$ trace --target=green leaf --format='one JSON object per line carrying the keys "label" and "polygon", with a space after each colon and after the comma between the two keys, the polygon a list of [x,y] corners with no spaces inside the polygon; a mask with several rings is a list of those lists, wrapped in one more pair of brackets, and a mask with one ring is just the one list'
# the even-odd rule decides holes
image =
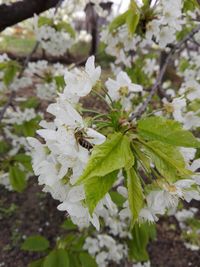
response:
{"label": "green leaf", "polygon": [[76,254],[72,253],[69,252],[69,262],[70,262],[69,266],[72,267],[80,267],[80,263],[81,265],[79,258]]}
{"label": "green leaf", "polygon": [[45,261],[41,260],[38,260],[34,261],[28,264],[28,267],[43,267],[43,262]]}
{"label": "green leaf", "polygon": [[10,146],[8,145],[9,144],[4,141],[0,141],[0,155],[5,153],[8,152]]}
{"label": "green leaf", "polygon": [[21,247],[23,251],[24,250],[31,251],[36,251],[36,252],[40,251],[44,251],[49,248],[49,241],[45,238],[39,235],[34,235],[36,236],[31,236],[27,238],[24,242]]}
{"label": "green leaf", "polygon": [[124,12],[123,14],[121,14],[114,19],[110,24],[109,27],[109,31],[112,32],[121,26],[126,23],[126,19],[127,17],[128,11]]}
{"label": "green leaf", "polygon": [[14,125],[14,129],[16,133],[16,134],[20,135],[24,135],[26,137],[35,136],[36,130],[38,129],[39,125],[40,124],[38,124],[41,119],[41,117],[40,116],[36,116],[36,117],[28,121],[26,121],[22,124],[21,125],[15,124]]}
{"label": "green leaf", "polygon": [[70,219],[66,219],[62,225],[61,227],[66,230],[77,230],[77,226],[74,224],[73,223]]}
{"label": "green leaf", "polygon": [[56,29],[59,31],[63,30],[67,32],[71,35],[72,38],[75,38],[76,36],[76,34],[72,26],[68,23],[64,21],[62,21],[55,25]]}
{"label": "green leaf", "polygon": [[130,209],[132,213],[133,221],[133,223],[138,219],[139,213],[143,205],[144,201],[143,190],[141,184],[140,179],[137,174],[133,167],[130,169],[126,171],[127,175],[128,183],[127,181],[128,191],[128,197]]}
{"label": "green leaf", "polygon": [[9,64],[6,69],[4,73],[3,81],[6,86],[10,85],[14,79],[18,70],[19,69],[15,66],[17,65],[11,64]]}
{"label": "green leaf", "polygon": [[151,141],[143,145],[145,145],[145,151],[146,153],[155,165],[157,169],[163,177],[170,180],[171,181],[175,181],[181,177],[183,177],[188,176],[192,174],[192,172],[186,169],[185,166],[185,162],[182,155],[178,149],[177,148],[167,144],[159,142],[160,141]]}
{"label": "green leaf", "polygon": [[13,160],[21,163],[28,171],[32,171],[31,158],[29,155],[23,154],[19,154],[15,155],[12,159]]}
{"label": "green leaf", "polygon": [[129,253],[129,257],[130,257],[132,261],[133,259],[137,261],[147,261],[149,258],[147,250],[147,246],[150,240],[155,238],[155,226],[147,223],[143,223],[145,224],[135,224],[132,230],[132,239],[128,241]]}
{"label": "green leaf", "polygon": [[117,206],[122,208],[124,203],[126,200],[122,195],[115,191],[111,191],[110,194],[112,200]]}
{"label": "green leaf", "polygon": [[110,189],[115,181],[117,180],[117,175],[118,171],[113,171],[115,172],[110,173],[105,176],[95,177],[93,177],[87,180],[86,181],[84,184],[85,193],[86,197],[86,202],[89,209],[90,214],[92,214],[95,208],[98,203],[105,195]]}
{"label": "green leaf", "polygon": [[24,109],[27,108],[37,108],[39,105],[40,101],[35,97],[31,97],[27,99],[27,100],[20,103],[20,107]]}
{"label": "green leaf", "polygon": [[43,267],[44,258],[37,260],[32,262],[28,264],[28,267]]}
{"label": "green leaf", "polygon": [[130,4],[130,7],[127,13],[126,19],[126,23],[128,27],[129,32],[132,36],[135,32],[140,19],[140,11],[137,4],[134,0],[132,0]]}
{"label": "green leaf", "polygon": [[103,144],[95,146],[92,152],[91,156],[87,165],[81,177],[79,178],[78,183],[81,183],[93,177],[97,177],[104,176],[114,171],[125,167],[128,169],[132,167],[134,163],[134,158],[130,148],[130,142],[129,138],[121,133],[115,133],[109,137]]}
{"label": "green leaf", "polygon": [[143,4],[145,7],[149,7],[150,3],[150,1],[148,0],[142,0]]}
{"label": "green leaf", "polygon": [[9,169],[9,179],[13,189],[18,192],[22,192],[26,187],[26,177],[24,172],[20,170],[18,166],[10,166]]}
{"label": "green leaf", "polygon": [[53,250],[45,259],[43,267],[72,267],[69,264],[69,256],[67,252],[63,249],[56,249],[58,250]]}
{"label": "green leaf", "polygon": [[183,8],[184,12],[189,11],[194,11],[195,9],[200,7],[200,3],[199,5],[198,0],[184,0],[184,3]]}
{"label": "green leaf", "polygon": [[175,121],[166,119],[162,117],[150,117],[139,120],[138,125],[138,132],[140,136],[147,140],[155,140],[170,144],[174,146],[188,147],[192,147],[196,148],[200,147],[200,142],[195,138],[191,132],[187,131],[182,128],[181,124]]}
{"label": "green leaf", "polygon": [[64,76],[55,76],[54,78],[57,86],[57,90],[60,92],[62,92],[62,91],[64,88],[66,84],[65,83]]}
{"label": "green leaf", "polygon": [[52,26],[53,24],[53,19],[47,17],[41,16],[38,18],[38,27],[41,27],[45,25]]}
{"label": "green leaf", "polygon": [[135,32],[140,19],[140,15],[139,13],[135,13],[135,14],[130,10],[129,9],[128,14],[126,19],[126,23],[128,27],[129,32],[132,36]]}
{"label": "green leaf", "polygon": [[79,256],[80,261],[82,265],[80,266],[83,267],[97,267],[97,264],[94,258],[93,258],[86,252],[82,252],[84,253],[80,253]]}

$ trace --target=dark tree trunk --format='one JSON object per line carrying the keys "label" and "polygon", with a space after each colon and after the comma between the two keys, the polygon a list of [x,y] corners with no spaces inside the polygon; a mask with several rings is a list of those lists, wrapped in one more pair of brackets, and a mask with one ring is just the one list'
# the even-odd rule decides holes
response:
{"label": "dark tree trunk", "polygon": [[16,2],[9,4],[4,4],[0,5],[0,31],[3,31],[6,27],[15,25],[15,24],[27,19],[33,17],[34,14],[39,14],[51,8],[56,6],[59,2],[59,0],[24,0]]}

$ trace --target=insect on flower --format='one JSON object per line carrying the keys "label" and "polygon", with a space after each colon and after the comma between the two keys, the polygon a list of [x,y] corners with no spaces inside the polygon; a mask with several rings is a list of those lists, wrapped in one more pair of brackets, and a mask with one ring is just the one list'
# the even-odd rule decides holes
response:
{"label": "insect on flower", "polygon": [[77,144],[78,144],[83,147],[89,151],[93,148],[93,145],[86,139],[90,139],[92,138],[88,137],[84,134],[84,130],[80,129],[77,128],[75,131],[75,137]]}

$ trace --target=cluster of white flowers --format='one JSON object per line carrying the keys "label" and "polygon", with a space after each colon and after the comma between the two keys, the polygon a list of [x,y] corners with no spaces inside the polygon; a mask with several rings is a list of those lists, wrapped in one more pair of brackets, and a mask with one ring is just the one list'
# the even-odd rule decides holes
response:
{"label": "cluster of white flowers", "polygon": [[[116,80],[114,80],[110,78],[107,80],[105,84],[108,90],[108,94],[114,102],[115,101],[120,101],[121,104],[124,110],[129,111],[131,110],[132,106],[132,101],[135,96],[135,93],[142,92],[143,89],[141,85],[136,84],[132,83],[130,78],[129,77],[126,72],[120,71],[122,72],[119,72],[116,78]],[[108,97],[107,100],[109,101]]]}
{"label": "cluster of white flowers", "polygon": [[98,234],[95,238],[91,238],[91,237],[86,238],[85,243],[83,248],[87,250],[94,257],[95,257],[97,263],[99,267],[104,267],[108,266],[109,263],[112,262],[119,264],[126,257],[128,253],[126,245],[122,244],[118,242],[109,235],[105,234]]}
{"label": "cluster of white flowers", "polygon": [[155,8],[155,17],[157,17],[147,24],[146,38],[150,41],[154,39],[159,46],[159,47],[164,48],[169,44],[174,42],[176,39],[176,32],[181,31],[183,22],[182,17],[182,12],[183,2],[182,0],[178,0],[174,2],[173,0],[166,1],[164,0],[159,0]]}
{"label": "cluster of white flowers", "polygon": [[76,109],[76,106],[80,98],[89,94],[93,87],[99,79],[101,72],[100,67],[95,68],[94,61],[93,56],[88,59],[84,70],[76,69],[70,72],[66,71],[65,78],[66,86],[63,93],[59,95],[56,103],[50,105],[47,110],[50,113],[55,116],[54,121],[50,123],[43,120],[40,124],[44,129],[38,130],[37,133],[45,140],[45,144],[41,144],[37,139],[31,138],[27,138],[33,149],[33,167],[35,174],[39,176],[39,184],[45,185],[44,190],[50,192],[52,196],[62,202],[58,207],[58,209],[67,211],[71,217],[72,221],[80,227],[88,226],[90,221],[99,230],[99,225],[98,216],[105,207],[109,207],[111,201],[108,195],[101,201],[95,210],[92,218],[90,215],[88,209],[84,204],[85,195],[83,186],[76,186],[74,185],[78,178],[82,173],[88,161],[89,153],[88,149],[80,145],[77,139],[77,134],[81,132],[84,133],[85,139],[89,138],[91,145],[100,144],[105,141],[105,137],[91,128],[88,128],[83,119]]}
{"label": "cluster of white flowers", "polygon": [[33,85],[36,89],[36,93],[38,98],[45,100],[51,101],[56,98],[57,92],[57,85],[55,79],[55,77],[63,76],[66,69],[62,64],[58,63],[50,65],[47,61],[43,60],[40,60],[36,62],[30,62],[25,72],[25,75],[31,78],[34,83]]}
{"label": "cluster of white flowers", "polygon": [[63,28],[59,30],[52,26],[46,25],[39,26],[38,23],[38,16],[35,16],[34,21],[34,29],[37,41],[39,41],[43,49],[53,56],[59,56],[64,55],[69,48],[71,48],[75,41],[75,38],[68,32]]}
{"label": "cluster of white flowers", "polygon": [[[111,33],[108,28],[103,29],[101,33],[101,41],[106,44],[106,48],[105,49],[106,53],[115,57],[116,59],[115,64],[123,63],[125,66],[130,67],[132,62],[133,58],[130,53],[130,51],[135,51],[137,47],[138,43],[140,43],[142,39],[140,36],[134,36],[134,38],[130,36],[128,30],[127,26],[123,26],[118,29],[117,32]],[[144,43],[143,46],[144,48]]]}
{"label": "cluster of white flowers", "polygon": [[[36,113],[34,109],[27,109],[27,108],[22,111],[19,107],[15,107],[17,108],[14,110],[12,108],[8,108],[2,121],[3,124],[7,126],[3,128],[3,134],[6,141],[9,141],[10,148],[7,153],[6,156],[8,157],[12,157],[16,155],[20,154],[20,151],[24,151],[25,154],[28,155],[30,154],[30,148],[25,136],[21,135],[20,136],[16,134],[15,129],[16,124],[18,126],[23,127],[22,124],[30,121],[36,118],[39,114],[41,118],[42,116],[41,112],[40,114]],[[5,188],[9,190],[13,190],[12,185],[11,187],[9,176],[9,172],[4,172],[3,169],[0,173],[0,184],[4,186],[5,186]],[[26,172],[26,180],[30,179],[28,178],[33,174],[30,172]],[[24,171],[24,167],[22,164],[18,164],[19,169],[23,171]]]}
{"label": "cluster of white flowers", "polygon": [[[175,218],[176,218],[183,233],[186,233],[186,236],[191,234],[195,231],[196,236],[198,236],[200,234],[200,230],[198,229],[192,229],[192,228],[188,222],[191,220],[196,220],[195,217],[198,211],[198,209],[194,207],[192,207],[188,209],[183,209],[179,211],[175,214]],[[189,249],[195,251],[199,251],[200,249],[199,243],[197,244],[195,244],[194,240],[186,240],[186,242],[184,242],[184,244],[188,250]]]}

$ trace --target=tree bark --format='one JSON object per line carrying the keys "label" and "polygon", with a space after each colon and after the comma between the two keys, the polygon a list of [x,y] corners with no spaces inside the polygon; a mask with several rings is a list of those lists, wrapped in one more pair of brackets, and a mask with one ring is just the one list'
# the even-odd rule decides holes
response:
{"label": "tree bark", "polygon": [[23,0],[8,4],[1,4],[0,7],[0,32],[4,30],[7,27],[15,25],[15,24],[27,19],[33,17],[34,14],[39,14],[51,8],[56,6],[59,2],[59,0]]}

